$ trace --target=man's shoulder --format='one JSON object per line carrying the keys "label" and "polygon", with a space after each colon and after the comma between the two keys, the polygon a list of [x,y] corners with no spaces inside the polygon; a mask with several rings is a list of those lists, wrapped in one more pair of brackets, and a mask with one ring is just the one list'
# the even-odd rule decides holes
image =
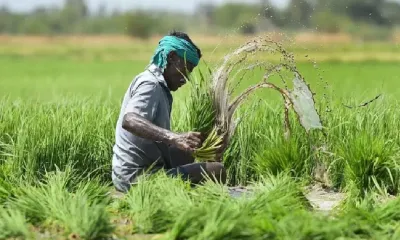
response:
{"label": "man's shoulder", "polygon": [[142,82],[147,83],[151,84],[151,83],[155,84],[158,83],[158,78],[150,71],[146,69],[137,75],[135,77],[133,81],[133,82],[144,83]]}
{"label": "man's shoulder", "polygon": [[141,87],[143,88],[144,87],[148,89],[149,88],[153,88],[151,89],[157,90],[160,88],[159,81],[156,76],[153,75],[150,71],[146,70],[145,70],[134,77],[133,81],[132,81],[130,89],[133,91]]}

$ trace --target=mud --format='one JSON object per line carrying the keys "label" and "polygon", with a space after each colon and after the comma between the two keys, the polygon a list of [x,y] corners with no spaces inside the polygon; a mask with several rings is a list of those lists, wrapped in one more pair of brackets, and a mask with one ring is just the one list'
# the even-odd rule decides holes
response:
{"label": "mud", "polygon": [[[333,210],[345,198],[345,194],[324,188],[319,185],[315,185],[306,188],[305,192],[307,198],[311,204],[314,208],[314,210],[320,212],[327,213]],[[244,197],[244,196],[252,193],[252,190],[244,187],[230,187],[229,190],[231,196],[236,198],[240,197]]]}
{"label": "mud", "polygon": [[309,188],[307,193],[306,196],[307,198],[314,207],[315,212],[316,211],[325,212],[329,212],[333,210],[345,197],[344,193],[337,192],[332,190],[326,189],[318,185],[316,185]]}

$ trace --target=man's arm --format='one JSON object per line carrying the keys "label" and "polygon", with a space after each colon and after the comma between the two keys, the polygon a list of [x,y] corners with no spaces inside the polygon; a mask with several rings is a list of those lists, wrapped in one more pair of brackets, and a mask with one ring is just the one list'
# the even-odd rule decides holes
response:
{"label": "man's arm", "polygon": [[137,136],[154,141],[160,142],[177,147],[178,148],[185,151],[192,152],[201,145],[202,142],[200,133],[194,133],[192,132],[181,134],[174,133],[166,129],[159,127],[151,122],[155,117],[157,111],[160,93],[160,89],[156,83],[148,82],[144,82],[133,92],[131,98],[128,103],[125,110],[122,126],[125,130]]}
{"label": "man's arm", "polygon": [[189,152],[193,152],[196,148],[200,147],[202,142],[202,138],[201,133],[193,132],[178,134],[159,127],[146,119],[135,113],[127,113],[124,117],[122,127],[126,130],[140,137],[148,139],[154,141],[166,143],[167,145],[174,146],[181,150]]}
{"label": "man's arm", "polygon": [[165,143],[169,145],[173,144],[172,140],[173,140],[175,134],[167,129],[161,128],[156,125],[152,123],[148,120],[135,113],[127,113],[124,117],[122,127],[126,130],[137,136],[151,140]]}

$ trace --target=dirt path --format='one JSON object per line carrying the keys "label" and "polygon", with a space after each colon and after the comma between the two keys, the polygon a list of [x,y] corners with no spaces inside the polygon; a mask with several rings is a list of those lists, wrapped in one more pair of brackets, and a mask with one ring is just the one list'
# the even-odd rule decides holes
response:
{"label": "dirt path", "polygon": [[315,211],[325,212],[329,212],[335,207],[345,198],[345,194],[322,188],[321,186],[316,185],[308,188],[308,191],[306,195],[307,198],[314,207]]}

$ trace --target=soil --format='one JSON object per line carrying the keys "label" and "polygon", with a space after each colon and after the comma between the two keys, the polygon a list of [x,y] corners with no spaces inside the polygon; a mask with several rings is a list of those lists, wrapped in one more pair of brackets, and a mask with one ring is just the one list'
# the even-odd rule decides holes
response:
{"label": "soil", "polygon": [[345,197],[344,193],[337,192],[330,189],[324,188],[320,185],[315,185],[310,187],[309,186],[308,192],[306,196],[310,202],[314,207],[314,210],[327,213],[334,209]]}
{"label": "soil", "polygon": [[[327,213],[334,209],[344,198],[346,194],[338,192],[322,187],[322,185],[314,185],[306,188],[306,196],[309,201],[314,208],[315,211],[323,212]],[[229,189],[232,197],[240,197],[244,194],[250,194],[252,190],[242,187],[233,187]]]}

